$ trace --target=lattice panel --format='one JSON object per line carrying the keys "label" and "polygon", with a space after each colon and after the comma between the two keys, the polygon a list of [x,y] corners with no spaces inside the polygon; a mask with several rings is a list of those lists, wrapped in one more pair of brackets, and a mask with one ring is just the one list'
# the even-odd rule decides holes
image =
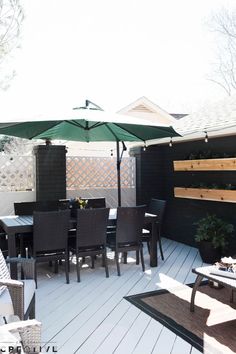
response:
{"label": "lattice panel", "polygon": [[[67,189],[77,189],[100,188],[117,188],[117,179],[116,158],[107,157],[67,157]],[[130,157],[128,158],[123,158],[121,165],[121,186],[124,188],[135,188],[135,158]]]}
{"label": "lattice panel", "polygon": [[[117,188],[117,179],[116,158],[92,157],[67,157],[67,189],[72,190],[94,188]],[[35,186],[35,156],[9,156],[0,156],[0,191],[21,191],[34,190]],[[128,158],[123,158],[121,165],[121,184],[122,188],[135,188],[135,158],[130,157]]]}
{"label": "lattice panel", "polygon": [[34,190],[34,179],[35,181],[34,171],[35,161],[34,156],[11,156],[0,156],[0,191],[19,191]]}

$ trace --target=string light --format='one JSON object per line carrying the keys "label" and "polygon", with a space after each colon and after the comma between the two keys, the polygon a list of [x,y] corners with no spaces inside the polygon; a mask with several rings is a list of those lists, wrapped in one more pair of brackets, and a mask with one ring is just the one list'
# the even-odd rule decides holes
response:
{"label": "string light", "polygon": [[172,137],[170,138],[169,147],[170,147],[174,146],[173,145]]}
{"label": "string light", "polygon": [[205,140],[204,138],[205,143],[208,143],[208,135],[206,130],[205,133]]}
{"label": "string light", "polygon": [[145,142],[143,147],[143,151],[146,151],[147,147],[146,142]]}
{"label": "string light", "polygon": [[110,152],[111,152],[110,155],[112,158],[113,154],[113,149],[111,149]]}

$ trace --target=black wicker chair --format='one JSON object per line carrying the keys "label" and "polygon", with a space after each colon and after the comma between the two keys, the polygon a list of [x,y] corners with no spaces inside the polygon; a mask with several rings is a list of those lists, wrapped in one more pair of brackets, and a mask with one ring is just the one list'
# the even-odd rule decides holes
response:
{"label": "black wicker chair", "polygon": [[108,233],[107,246],[115,252],[115,257],[117,268],[117,272],[120,277],[119,253],[124,253],[126,259],[127,251],[136,251],[136,264],[139,264],[139,251],[141,258],[142,270],[145,271],[145,268],[143,254],[143,247],[141,239],[142,235],[142,229],[144,224],[144,220],[146,208],[146,206],[138,206],[134,207],[117,207],[117,214],[116,231],[109,234]]}
{"label": "black wicker chair", "polygon": [[[36,266],[38,262],[54,261],[58,261],[65,260],[66,282],[69,283],[69,260],[68,241],[68,237],[70,214],[70,210],[63,210],[59,211],[39,212],[33,212],[33,226],[33,256],[36,261]],[[37,285],[37,272],[35,277]]]}
{"label": "black wicker chair", "polygon": [[[161,239],[162,223],[165,211],[166,205],[166,201],[152,198],[148,206],[147,211],[149,213],[157,215],[158,219],[157,223],[158,229],[157,227],[158,233],[157,238],[160,250],[160,252],[162,260],[164,260],[164,256],[161,241]],[[150,252],[150,240],[151,226],[149,225],[145,225],[145,229],[143,231],[142,238],[142,242],[147,242],[147,244],[149,252]]]}
{"label": "black wicker chair", "polygon": [[69,200],[51,200],[47,201],[42,201],[22,202],[16,202],[14,203],[14,207],[15,215],[33,215],[34,210],[35,211],[53,211],[69,209]]}
{"label": "black wicker chair", "polygon": [[77,220],[76,237],[71,237],[69,241],[70,249],[76,256],[77,278],[78,282],[80,282],[80,272],[79,257],[83,257],[90,256],[92,260],[92,268],[94,268],[94,257],[101,254],[103,257],[103,264],[105,267],[106,277],[109,277],[106,252],[106,230],[108,222],[109,214],[109,208],[100,208],[96,209],[77,209]]}
{"label": "black wicker chair", "polygon": [[[29,215],[33,215],[33,211],[34,211],[36,206],[36,202],[15,202],[14,205],[14,209],[15,215],[22,216]],[[32,243],[33,235],[30,233],[24,233],[16,235],[19,237],[20,251],[21,256],[25,257],[26,255],[26,248],[32,251]]]}
{"label": "black wicker chair", "polygon": [[[15,215],[24,216],[32,215],[36,211],[51,211],[64,210],[69,209],[69,200],[54,200],[50,201],[43,201],[21,202],[15,202],[14,205],[14,209]],[[33,238],[32,234],[26,233],[28,234],[20,234],[18,235],[20,240],[20,252],[22,256],[26,256],[26,254],[25,250],[27,247],[32,254],[32,246]]]}

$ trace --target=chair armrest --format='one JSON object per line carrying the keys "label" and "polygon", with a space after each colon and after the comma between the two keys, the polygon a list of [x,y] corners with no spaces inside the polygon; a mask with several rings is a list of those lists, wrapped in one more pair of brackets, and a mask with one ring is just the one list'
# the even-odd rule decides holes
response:
{"label": "chair armrest", "polygon": [[0,286],[4,285],[8,287],[17,287],[15,288],[21,287],[21,289],[24,285],[22,281],[15,280],[11,279],[0,279]]}
{"label": "chair armrest", "polygon": [[35,263],[35,260],[32,258],[15,257],[10,257],[12,258],[6,258],[6,263],[15,263],[28,264]]}
{"label": "chair armrest", "polygon": [[21,266],[25,279],[34,279],[35,281],[35,259],[31,258],[11,257],[13,258],[8,258],[6,259],[6,263],[14,264],[15,263],[19,263]]}
{"label": "chair armrest", "polygon": [[13,335],[19,333],[22,340],[23,347],[24,347],[28,349],[29,348],[31,353],[39,353],[40,351],[41,339],[41,324],[39,321],[35,320],[27,320],[25,321],[19,321],[10,323],[3,326],[3,327]]}

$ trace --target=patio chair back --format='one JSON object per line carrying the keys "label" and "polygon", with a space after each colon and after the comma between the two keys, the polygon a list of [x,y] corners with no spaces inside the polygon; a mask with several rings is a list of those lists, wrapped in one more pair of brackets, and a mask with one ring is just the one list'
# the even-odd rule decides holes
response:
{"label": "patio chair back", "polygon": [[106,244],[106,231],[108,222],[109,212],[109,208],[101,208],[97,209],[77,209],[77,224],[76,235],[77,243],[79,248],[91,246],[102,245]]}
{"label": "patio chair back", "polygon": [[161,224],[163,219],[164,214],[166,206],[166,200],[164,200],[156,199],[152,198],[148,206],[148,212],[153,214],[157,215],[159,224]]}
{"label": "patio chair back", "polygon": [[14,203],[14,207],[15,215],[33,215],[34,210],[35,211],[51,211],[64,210],[69,208],[69,200],[54,200],[56,201],[50,200],[52,201],[43,201],[23,202],[16,202]]}
{"label": "patio chair back", "polygon": [[[55,268],[57,272],[57,265],[60,260],[65,260],[65,264],[66,282],[69,283],[69,263],[68,240],[68,236],[70,221],[70,210],[63,210],[59,211],[39,212],[33,212],[33,255],[36,261],[36,266],[38,262],[55,261]],[[36,268],[35,273],[36,285],[37,283],[37,270]]]}
{"label": "patio chair back", "polygon": [[121,207],[117,208],[117,213],[116,236],[116,244],[129,243],[138,243],[141,239],[142,233],[142,229],[144,225],[144,221],[146,206],[138,206],[134,207]]}
{"label": "patio chair back", "polygon": [[72,251],[75,251],[76,257],[77,280],[80,282],[80,272],[79,257],[91,256],[92,261],[92,268],[94,268],[94,257],[97,255],[102,255],[103,264],[105,269],[106,277],[109,277],[108,267],[106,253],[106,233],[109,215],[109,208],[100,208],[96,209],[77,209],[77,219],[76,238],[75,247],[73,241],[71,246]]}
{"label": "patio chair back", "polygon": [[144,271],[145,269],[143,254],[143,248],[141,240],[142,233],[142,229],[144,224],[144,220],[146,208],[146,205],[142,206],[130,207],[121,207],[117,208],[117,215],[116,230],[112,232],[108,236],[107,242],[108,246],[115,252],[115,257],[117,268],[117,272],[119,277],[121,275],[119,261],[119,253],[124,253],[124,263],[127,263],[127,251],[136,251],[136,264],[139,264],[139,252],[141,257],[142,270]]}
{"label": "patio chair back", "polygon": [[38,252],[50,251],[66,249],[67,245],[68,233],[69,228],[70,210],[64,210],[62,211],[57,211],[39,212],[37,211],[33,213],[33,251],[35,257]]}

